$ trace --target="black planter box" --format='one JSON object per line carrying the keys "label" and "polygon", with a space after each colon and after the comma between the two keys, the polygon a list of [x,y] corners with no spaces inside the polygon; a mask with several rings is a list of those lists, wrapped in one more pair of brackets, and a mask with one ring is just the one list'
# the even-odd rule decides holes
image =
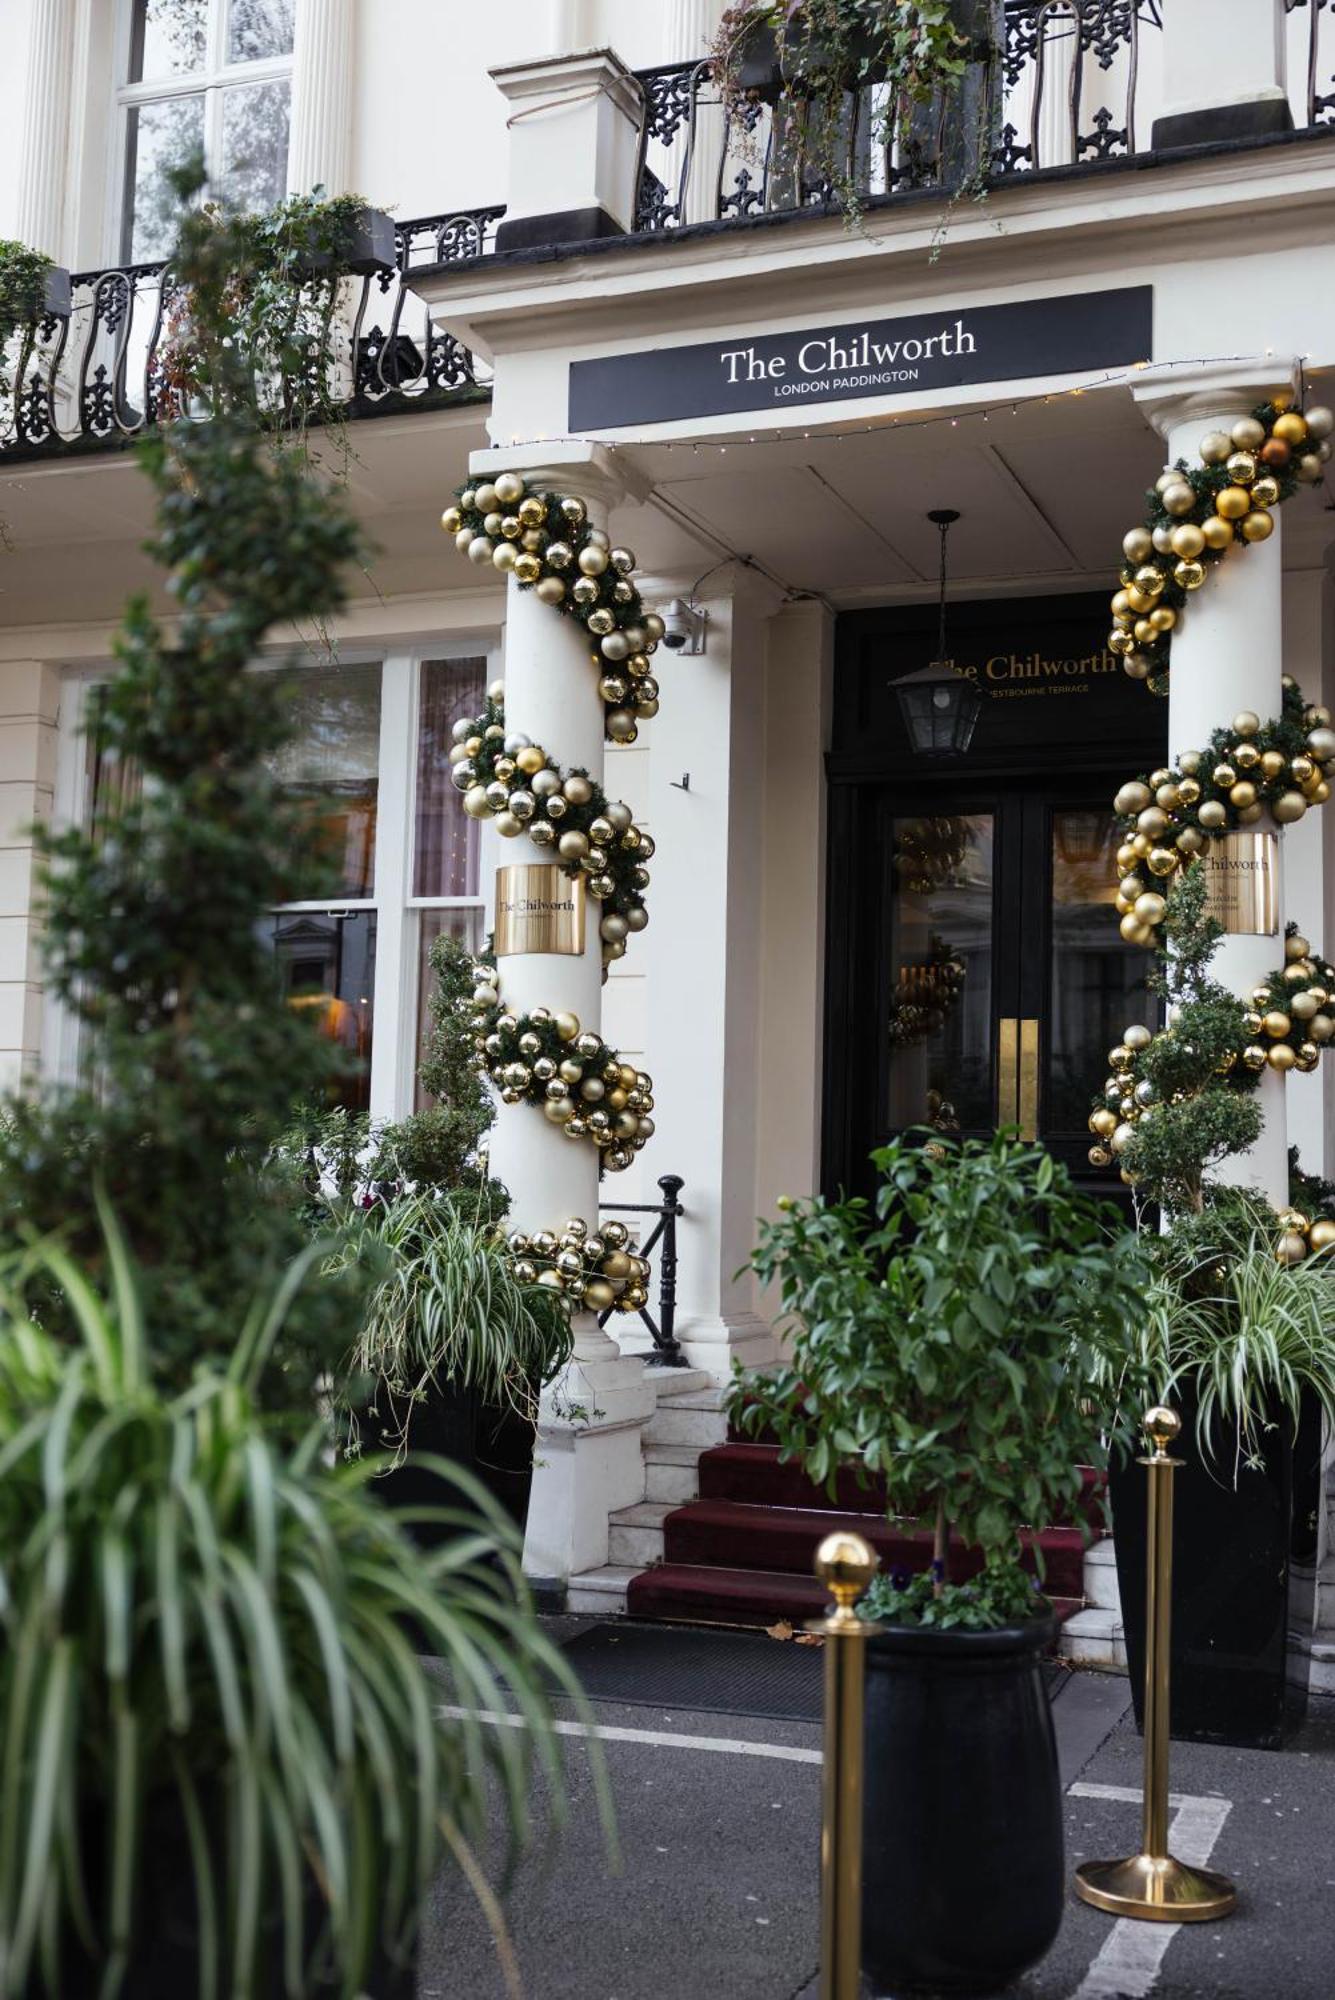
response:
{"label": "black planter box", "polygon": [[314,251],[301,259],[302,268],[312,275],[320,275],[335,261],[355,275],[366,276],[390,272],[396,268],[397,260],[394,220],[385,212],[364,206],[352,217],[336,251]]}
{"label": "black planter box", "polygon": [[72,284],[70,270],[53,265],[45,274],[45,285],[40,317],[68,321],[72,312]]}
{"label": "black planter box", "polygon": [[[460,1465],[480,1482],[523,1534],[532,1480],[535,1429],[533,1423],[514,1409],[486,1403],[475,1390],[446,1386],[428,1390],[423,1401],[413,1407],[409,1431],[409,1456],[403,1464],[373,1480],[368,1490],[397,1511],[426,1507],[455,1507],[465,1504],[458,1488],[447,1483],[431,1468],[413,1462],[416,1454],[430,1454]],[[458,1531],[453,1528],[415,1522],[409,1529],[420,1547],[435,1547]]]}
{"label": "black planter box", "polygon": [[[1195,1399],[1181,1398],[1182,1434],[1172,1450],[1183,1467],[1174,1477],[1171,1679],[1171,1735],[1178,1739],[1259,1748],[1281,1748],[1286,1732],[1305,1712],[1305,1693],[1287,1679],[1295,1453],[1293,1421],[1279,1411],[1264,1438],[1263,1460],[1256,1468],[1239,1462],[1234,1483],[1235,1445],[1230,1427],[1215,1424],[1204,1460],[1197,1443]],[[1147,1479],[1144,1465],[1132,1458],[1110,1467],[1110,1490],[1123,1624],[1137,1724],[1143,1725],[1145,1657]]]}
{"label": "black planter box", "polygon": [[1060,1929],[1066,1892],[1061,1788],[1051,1712],[1042,1681],[1040,1658],[1056,1632],[1051,1614],[1015,1627],[977,1634],[898,1625],[867,1642],[863,1893],[863,1966],[877,1992],[946,1994],[997,1992],[1046,1953]]}

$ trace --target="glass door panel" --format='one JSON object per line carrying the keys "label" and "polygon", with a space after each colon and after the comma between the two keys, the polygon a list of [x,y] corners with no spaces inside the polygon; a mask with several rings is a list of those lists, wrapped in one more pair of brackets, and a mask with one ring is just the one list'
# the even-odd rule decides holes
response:
{"label": "glass door panel", "polygon": [[946,1131],[987,1129],[994,1121],[994,876],[995,818],[991,812],[891,818],[891,875],[886,916],[889,950],[882,1123],[891,1131],[928,1123]]}
{"label": "glass door panel", "polygon": [[1106,1055],[1130,1022],[1157,1023],[1157,1003],[1147,991],[1146,977],[1154,958],[1149,951],[1129,947],[1120,936],[1114,906],[1117,880],[1116,853],[1120,837],[1111,813],[1085,808],[1062,808],[1050,813],[1050,942],[1045,1032],[1046,1084],[1042,1109],[1042,1136],[1086,1139],[1091,1099],[1106,1071]]}

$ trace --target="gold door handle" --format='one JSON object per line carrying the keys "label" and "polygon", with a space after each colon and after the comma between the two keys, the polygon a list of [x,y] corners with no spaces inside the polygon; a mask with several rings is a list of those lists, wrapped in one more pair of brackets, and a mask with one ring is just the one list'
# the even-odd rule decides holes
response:
{"label": "gold door handle", "polygon": [[1036,1141],[1038,1133],[1039,1071],[1039,1022],[1037,1018],[1026,1018],[1019,1023],[1019,1056],[1017,1102],[1017,1121],[1022,1139]]}
{"label": "gold door handle", "polygon": [[1002,1127],[1016,1125],[1019,1117],[1019,1022],[1016,1017],[1007,1017],[1000,1020],[998,1026],[998,1065],[997,1124]]}

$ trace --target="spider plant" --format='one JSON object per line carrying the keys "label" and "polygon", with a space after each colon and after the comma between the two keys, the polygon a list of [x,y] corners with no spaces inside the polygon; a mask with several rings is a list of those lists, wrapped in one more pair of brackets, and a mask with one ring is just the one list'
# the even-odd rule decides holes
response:
{"label": "spider plant", "polygon": [[[454,1532],[435,1552],[423,1552],[365,1489],[375,1464],[330,1463],[324,1426],[295,1443],[262,1419],[255,1384],[319,1245],[242,1315],[231,1365],[206,1364],[184,1391],[156,1381],[139,1279],[117,1225],[104,1214],[109,1291],[102,1296],[61,1249],[46,1243],[0,1275],[0,1997],[196,1993],[207,2000],[361,1992],[377,1953],[410,1951],[419,1911],[445,1857],[452,1854],[496,1916],[474,1853],[487,1828],[487,1796],[498,1798],[514,1844],[528,1837],[530,1768],[539,1763],[559,1815],[562,1777],[546,1686],[577,1689],[538,1627],[519,1569],[517,1541],[478,1487],[447,1464],[436,1468],[458,1498],[431,1512]],[[59,1342],[28,1314],[32,1285],[58,1286],[77,1338]],[[431,1678],[406,1637],[409,1623],[427,1634],[437,1660]],[[479,1714],[518,1710],[526,1730],[486,1727]]]}
{"label": "spider plant", "polygon": [[377,1419],[380,1444],[400,1459],[408,1446],[413,1409],[433,1389],[474,1390],[482,1402],[536,1417],[537,1392],[562,1369],[573,1350],[569,1316],[560,1295],[545,1285],[519,1283],[503,1234],[467,1196],[442,1198],[427,1189],[367,1210],[365,1222],[391,1267],[370,1297],[362,1331],[350,1356],[347,1371],[353,1385],[371,1384],[367,1404]]}

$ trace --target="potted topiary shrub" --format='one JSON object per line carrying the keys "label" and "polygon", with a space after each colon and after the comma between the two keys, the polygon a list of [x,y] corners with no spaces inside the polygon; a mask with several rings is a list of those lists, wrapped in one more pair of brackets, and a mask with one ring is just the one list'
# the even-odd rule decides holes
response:
{"label": "potted topiary shrub", "polygon": [[884,1481],[890,1515],[922,1524],[930,1568],[875,1580],[866,1606],[885,1626],[868,1647],[863,1955],[866,1972],[888,1990],[987,1991],[1000,1989],[1048,1950],[1060,1925],[1064,1888],[1061,1799],[1052,1726],[1038,1668],[1057,1621],[1021,1557],[1030,1530],[1077,1517],[1083,1466],[1102,1461],[1105,1416],[1086,1388],[1093,1375],[1110,1372],[1140,1307],[1144,1260],[1135,1240],[1042,1149],[1003,1133],[984,1143],[908,1134],[872,1156],[881,1181],[874,1202],[802,1200],[762,1231],[753,1269],[780,1291],[792,1360],[778,1373],[739,1377],[734,1404],[743,1427],[769,1430],[815,1482],[832,1488],[841,1471]]}
{"label": "potted topiary shrub", "polygon": [[[533,1757],[542,1761],[558,1812],[562,1795],[549,1688],[579,1691],[540,1629],[520,1574],[518,1540],[474,1482],[448,1466],[437,1467],[438,1549],[424,1552],[367,1492],[373,1466],[331,1462],[322,1420],[295,1437],[256,1400],[281,1323],[319,1256],[307,1253],[277,1285],[236,1301],[236,1348],[226,1367],[204,1360],[188,1389],[174,1389],[157,1364],[163,1328],[147,1315],[138,1271],[104,1206],[109,1281],[104,1295],[58,1247],[12,1260],[0,1276],[0,1723],[10,1820],[23,1834],[0,1878],[0,1956],[5,1994],[39,2000],[98,1993],[106,2000],[176,2000],[194,1994],[411,2000],[418,1915],[452,1854],[476,1883],[475,1853],[501,1823],[522,1838]],[[527,1728],[513,1744],[469,1718],[511,1703],[524,1711]],[[31,1314],[55,1293],[77,1335],[61,1339]],[[422,1631],[435,1661],[415,1658],[405,1626]]]}
{"label": "potted topiary shrub", "polygon": [[[1154,1273],[1146,1315],[1138,1329],[1139,1377],[1155,1400],[1173,1403],[1185,1422],[1177,1453],[1187,1468],[1176,1483],[1172,1733],[1195,1740],[1277,1748],[1302,1703],[1287,1675],[1295,1475],[1311,1491],[1319,1464],[1321,1431],[1335,1419],[1335,1228],[1318,1219],[1322,1188],[1295,1171],[1292,1192],[1303,1207],[1277,1213],[1263,1197],[1221,1182],[1216,1170],[1255,1141],[1260,1128],[1253,1046],[1258,1020],[1210,974],[1221,927],[1207,914],[1205,872],[1195,866],[1183,872],[1168,896],[1160,966],[1151,980],[1172,1011],[1169,1027],[1157,1036],[1135,1024],[1112,1055],[1105,1097],[1090,1116],[1099,1158],[1112,1151],[1159,1225],[1144,1234]],[[1112,1464],[1110,1480],[1122,1614],[1137,1710],[1143,1695],[1145,1628],[1145,1490],[1143,1469],[1132,1460]],[[1289,936],[1289,966],[1312,969],[1305,939]]]}

